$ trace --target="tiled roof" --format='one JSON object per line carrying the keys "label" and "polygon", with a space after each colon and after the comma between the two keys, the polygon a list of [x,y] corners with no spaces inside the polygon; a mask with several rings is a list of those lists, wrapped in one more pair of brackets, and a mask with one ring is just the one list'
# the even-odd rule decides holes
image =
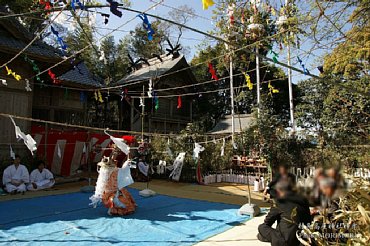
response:
{"label": "tiled roof", "polygon": [[[235,114],[234,119],[234,131],[238,133],[247,128],[253,125],[255,118],[250,114],[241,114],[239,119],[239,114]],[[231,134],[232,132],[232,119],[231,115],[227,115],[224,119],[220,120],[217,124],[209,133],[214,134]]]}
{"label": "tiled roof", "polygon": [[72,69],[60,76],[59,77],[60,80],[69,82],[86,86],[101,87],[102,85],[102,80],[98,77],[94,76],[87,67],[85,63],[83,62],[82,62],[77,65],[75,69]]}
{"label": "tiled roof", "polygon": [[172,58],[172,56],[170,56],[162,55],[161,57],[163,61],[162,63],[158,58],[153,58],[148,60],[150,66],[143,64],[143,67],[133,72],[117,82],[117,84],[123,84],[129,82],[144,80],[147,80],[164,74],[168,72],[178,64],[182,62],[184,66],[188,66],[188,65],[184,56],[180,55],[176,58]]}
{"label": "tiled roof", "polygon": [[[29,54],[51,58],[61,58],[62,56],[60,51],[46,44],[41,41],[36,41],[23,53],[28,54]],[[4,53],[7,49],[8,50],[15,53],[18,52],[28,45],[23,41],[14,38],[1,35],[0,36],[0,48]]]}

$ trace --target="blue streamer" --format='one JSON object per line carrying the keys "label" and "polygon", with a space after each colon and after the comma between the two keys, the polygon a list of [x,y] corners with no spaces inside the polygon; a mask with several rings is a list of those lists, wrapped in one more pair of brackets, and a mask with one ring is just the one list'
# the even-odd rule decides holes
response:
{"label": "blue streamer", "polygon": [[137,16],[141,19],[142,19],[143,23],[143,27],[147,30],[148,36],[148,40],[151,41],[153,40],[153,36],[155,33],[151,25],[151,23],[150,23],[146,14],[141,14]]}
{"label": "blue streamer", "polygon": [[76,11],[76,3],[77,3],[82,11],[84,9],[84,5],[79,1],[81,0],[72,0],[71,2],[71,6],[74,11]]}
{"label": "blue streamer", "polygon": [[57,37],[57,41],[62,49],[64,56],[65,54],[65,53],[68,47],[63,40],[59,35],[59,32],[55,30],[53,26],[51,26],[51,30],[53,34]]}
{"label": "blue streamer", "polygon": [[306,75],[310,74],[309,70],[306,68],[302,61],[298,56],[297,59],[301,66],[303,70],[304,75]]}

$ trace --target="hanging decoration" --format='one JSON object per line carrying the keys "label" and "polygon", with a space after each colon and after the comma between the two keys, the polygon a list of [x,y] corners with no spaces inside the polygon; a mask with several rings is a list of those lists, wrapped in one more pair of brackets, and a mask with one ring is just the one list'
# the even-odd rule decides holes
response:
{"label": "hanging decoration", "polygon": [[223,139],[223,143],[221,149],[221,154],[219,155],[224,156],[225,146],[226,142],[224,137]]}
{"label": "hanging decoration", "polygon": [[49,69],[48,72],[48,74],[53,81],[53,84],[60,84],[60,80],[57,79],[55,74],[50,70],[52,69]]}
{"label": "hanging decoration", "polygon": [[200,151],[201,152],[205,150],[205,148],[200,145],[201,144],[195,143],[193,151],[193,158],[195,159],[199,158]]}
{"label": "hanging decoration", "polygon": [[273,55],[272,58],[275,64],[276,63],[278,62],[278,57],[279,57],[278,53],[274,52],[271,48],[270,53]]}
{"label": "hanging decoration", "polygon": [[13,159],[15,159],[15,154],[13,150],[11,144],[10,147],[10,155],[11,159],[15,160]]}
{"label": "hanging decoration", "polygon": [[219,80],[219,78],[217,76],[215,69],[214,69],[212,64],[210,63],[208,63],[209,72],[211,73],[213,81],[214,80]]}
{"label": "hanging decoration", "polygon": [[40,5],[44,5],[44,9],[46,10],[50,10],[51,9],[51,5],[50,1],[41,0],[39,1]]}
{"label": "hanging decoration", "polygon": [[214,5],[214,1],[212,0],[202,0],[203,9],[206,10],[210,7]]}
{"label": "hanging decoration", "polygon": [[246,82],[248,89],[251,90],[253,89],[253,85],[251,81],[250,76],[245,72],[243,72]]}
{"label": "hanging decoration", "polygon": [[150,77],[148,84],[148,88],[149,88],[147,93],[149,98],[152,98],[152,91],[153,87],[152,89],[153,85],[152,80]]}
{"label": "hanging decoration", "polygon": [[36,81],[38,81],[42,83],[44,83],[44,82],[38,74],[40,73],[40,69],[39,68],[35,62],[35,61],[29,58],[27,57],[29,56],[25,56],[24,59],[25,61],[30,63],[32,65],[32,69],[36,74],[35,79],[36,77]]}
{"label": "hanging decoration", "polygon": [[155,106],[155,110],[158,110],[159,108],[159,99],[156,92],[154,90],[153,95],[153,99]]}
{"label": "hanging decoration", "polygon": [[143,26],[147,31],[148,36],[148,40],[151,41],[153,40],[153,36],[155,33],[153,29],[152,28],[151,23],[150,23],[146,14],[141,14],[137,16],[143,21]]}
{"label": "hanging decoration", "polygon": [[7,75],[11,75],[12,76],[18,81],[22,80],[21,79],[21,76],[17,74],[15,73],[17,72],[14,72],[6,66],[5,66],[7,73]]}
{"label": "hanging decoration", "polygon": [[2,85],[7,86],[8,85],[6,80],[4,79],[0,79],[0,80],[2,84]]}
{"label": "hanging decoration", "polygon": [[36,143],[36,142],[32,137],[30,134],[24,134],[16,124],[13,118],[11,116],[10,118],[15,128],[15,133],[17,140],[21,140],[21,138],[24,142],[24,143],[31,152],[32,156],[33,154],[33,152],[37,150]]}
{"label": "hanging decoration", "polygon": [[142,97],[140,97],[140,103],[139,107],[143,107],[144,109],[145,105],[144,102],[144,98]]}
{"label": "hanging decoration", "polygon": [[83,9],[84,11],[84,5],[79,1],[81,0],[71,0],[71,6],[74,11],[76,11],[76,2],[82,11]]}
{"label": "hanging decoration", "polygon": [[183,108],[182,107],[182,101],[181,96],[178,96],[178,98],[177,102],[178,100],[177,105],[177,109]]}
{"label": "hanging decoration", "polygon": [[108,24],[110,15],[109,14],[101,13],[100,12],[101,15],[104,19],[104,24],[107,25]]}
{"label": "hanging decoration", "polygon": [[27,92],[31,92],[32,91],[29,80],[27,79],[25,79],[26,84],[25,89]]}
{"label": "hanging decoration", "polygon": [[59,36],[59,32],[55,30],[53,26],[51,24],[50,28],[51,26],[51,30],[53,34],[57,37],[57,41],[59,44],[61,48],[64,55],[65,55],[65,54],[67,50],[67,46],[64,42],[62,38]]}
{"label": "hanging decoration", "polygon": [[101,93],[99,89],[96,93],[95,91],[95,100],[101,103],[105,102],[104,101]]}
{"label": "hanging decoration", "polygon": [[111,0],[107,0],[107,1],[110,5],[110,11],[115,15],[121,18],[122,16],[122,12],[119,10],[118,9],[119,3],[115,1]]}
{"label": "hanging decoration", "polygon": [[271,85],[271,81],[269,81],[268,86],[269,91],[268,95],[271,96],[273,95],[271,94],[279,93],[279,90],[275,88]]}
{"label": "hanging decoration", "polygon": [[298,56],[297,59],[301,66],[303,71],[304,75],[306,75],[310,74],[309,70],[306,68],[302,61]]}

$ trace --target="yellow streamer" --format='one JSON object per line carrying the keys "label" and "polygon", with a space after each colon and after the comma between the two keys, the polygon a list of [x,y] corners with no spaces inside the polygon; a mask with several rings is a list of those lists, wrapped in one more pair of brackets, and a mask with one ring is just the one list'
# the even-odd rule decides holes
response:
{"label": "yellow streamer", "polygon": [[104,101],[102,97],[102,95],[99,89],[98,94],[98,99],[100,103],[103,103]]}
{"label": "yellow streamer", "polygon": [[18,75],[6,66],[5,67],[7,71],[7,75],[11,75],[18,81],[22,80],[21,79],[21,77],[22,76]]}
{"label": "yellow streamer", "polygon": [[268,85],[269,93],[267,93],[271,96],[273,95],[271,94],[279,93],[279,90],[275,88],[271,85],[271,82],[269,82]]}
{"label": "yellow streamer", "polygon": [[243,74],[244,74],[247,85],[247,86],[249,89],[250,90],[251,90],[253,89],[253,85],[250,79],[250,76],[246,73],[243,72]]}
{"label": "yellow streamer", "polygon": [[202,0],[203,8],[205,10],[206,10],[210,7],[214,5],[214,4],[213,0]]}
{"label": "yellow streamer", "polygon": [[98,95],[96,91],[94,93],[94,97],[97,102],[98,100]]}

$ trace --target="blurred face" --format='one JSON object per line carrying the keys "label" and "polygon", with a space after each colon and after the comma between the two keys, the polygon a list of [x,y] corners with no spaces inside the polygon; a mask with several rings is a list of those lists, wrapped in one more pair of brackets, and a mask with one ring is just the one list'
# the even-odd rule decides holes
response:
{"label": "blurred face", "polygon": [[41,171],[43,170],[45,166],[44,163],[40,163],[38,166],[38,170]]}
{"label": "blurred face", "polygon": [[18,157],[17,156],[14,160],[14,164],[17,165],[21,164],[20,163],[20,158]]}
{"label": "blurred face", "polygon": [[332,187],[328,186],[325,186],[321,187],[321,190],[324,195],[328,197],[334,196],[333,195],[335,191],[336,190]]}
{"label": "blurred face", "polygon": [[287,174],[287,169],[283,166],[279,166],[279,172],[282,176],[283,175]]}

